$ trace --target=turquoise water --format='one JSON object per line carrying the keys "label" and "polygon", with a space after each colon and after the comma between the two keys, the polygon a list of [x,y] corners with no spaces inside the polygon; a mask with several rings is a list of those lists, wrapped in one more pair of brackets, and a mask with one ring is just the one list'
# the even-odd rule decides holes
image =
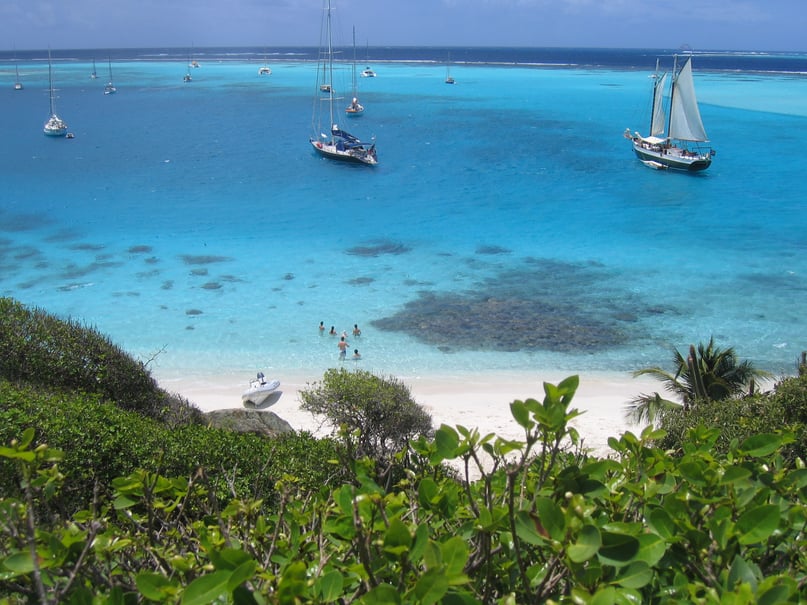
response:
{"label": "turquoise water", "polygon": [[49,140],[41,132],[48,111],[46,62],[21,64],[25,91],[12,91],[13,65],[2,65],[0,171],[0,294],[94,326],[149,365],[158,377],[256,371],[310,373],[313,380],[338,361],[335,339],[318,334],[318,322],[349,332],[357,322],[363,334],[350,345],[361,350],[363,368],[387,374],[511,370],[625,371],[669,362],[670,349],[714,338],[774,373],[792,373],[798,353],[807,347],[807,228],[803,182],[803,142],[807,129],[807,79],[796,74],[713,71],[695,74],[703,119],[718,155],[710,169],[699,176],[649,170],[634,158],[623,129],[646,131],[651,69],[565,68],[465,65],[451,67],[458,84],[444,85],[445,66],[438,63],[372,63],[378,78],[359,80],[366,115],[340,124],[363,138],[376,137],[380,165],[374,168],[333,163],[316,156],[309,147],[315,65],[274,57],[271,77],[256,75],[260,61],[203,61],[191,84],[183,84],[184,63],[135,61],[113,63],[117,95],[103,96],[107,64],[98,60],[98,80],[90,81],[87,61],[56,64],[57,110],[76,138]]}

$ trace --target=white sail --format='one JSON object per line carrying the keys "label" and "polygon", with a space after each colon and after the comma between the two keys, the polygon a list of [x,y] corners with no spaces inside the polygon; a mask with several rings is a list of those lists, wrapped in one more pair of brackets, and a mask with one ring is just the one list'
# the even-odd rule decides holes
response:
{"label": "white sail", "polygon": [[691,58],[687,58],[686,62],[674,80],[671,104],[671,108],[669,137],[673,139],[702,142],[708,141],[698,108],[691,65]]}
{"label": "white sail", "polygon": [[661,77],[657,79],[654,88],[653,106],[650,136],[657,136],[664,134],[666,123],[663,105],[663,93],[667,78],[667,73],[664,73]]}

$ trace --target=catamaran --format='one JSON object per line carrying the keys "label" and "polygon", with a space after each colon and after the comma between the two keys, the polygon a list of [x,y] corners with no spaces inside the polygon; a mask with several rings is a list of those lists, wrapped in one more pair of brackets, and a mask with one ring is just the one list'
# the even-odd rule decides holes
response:
{"label": "catamaran", "polygon": [[[682,67],[678,68],[678,56],[675,54],[672,74],[665,73],[661,74],[657,63],[653,79],[650,129],[648,136],[642,136],[637,132],[631,133],[629,128],[625,130],[624,136],[632,141],[635,154],[646,166],[656,169],[674,169],[688,171],[701,171],[709,167],[715,154],[709,143],[700,114],[695,93],[692,71],[691,56],[684,57]],[[670,93],[665,95],[665,86],[670,79]]]}

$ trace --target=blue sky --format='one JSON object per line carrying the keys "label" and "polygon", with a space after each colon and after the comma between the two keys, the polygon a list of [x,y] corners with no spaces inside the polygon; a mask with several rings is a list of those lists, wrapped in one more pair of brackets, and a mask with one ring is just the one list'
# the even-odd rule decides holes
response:
{"label": "blue sky", "polygon": [[[524,46],[677,48],[686,44],[696,50],[807,50],[807,0],[554,0],[332,0],[345,40],[354,24],[359,44],[409,46]],[[205,46],[317,46],[322,0],[1,0],[0,5],[0,45],[1,49],[168,47]]]}

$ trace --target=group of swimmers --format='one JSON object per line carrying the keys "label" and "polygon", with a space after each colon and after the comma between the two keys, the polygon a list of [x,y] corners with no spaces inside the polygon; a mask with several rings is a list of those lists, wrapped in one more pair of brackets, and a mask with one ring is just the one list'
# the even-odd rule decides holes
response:
{"label": "group of swimmers", "polygon": [[[347,332],[343,331],[337,344],[339,351],[339,356],[340,360],[345,359],[349,344],[347,341]],[[358,337],[362,334],[357,324],[354,324],[353,331],[353,336]],[[354,349],[352,358],[355,360],[361,359],[361,356],[357,348]],[[324,334],[325,330],[325,325],[322,320],[319,325],[319,330],[320,334]],[[332,336],[337,336],[337,331],[335,330],[335,326],[332,325],[328,333]]]}

